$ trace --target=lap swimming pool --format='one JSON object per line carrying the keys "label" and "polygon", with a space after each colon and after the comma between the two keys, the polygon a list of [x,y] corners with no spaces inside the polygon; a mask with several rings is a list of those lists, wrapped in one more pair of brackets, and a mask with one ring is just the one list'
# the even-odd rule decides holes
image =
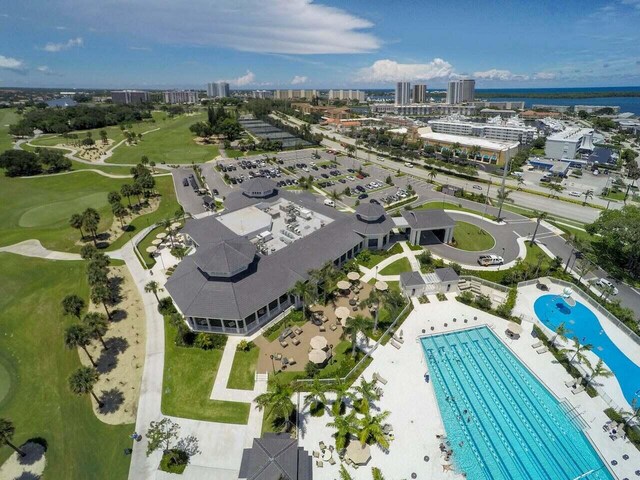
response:
{"label": "lap swimming pool", "polygon": [[554,332],[560,323],[564,323],[569,332],[567,338],[577,337],[584,344],[591,344],[593,352],[604,361],[606,365],[615,375],[625,397],[630,404],[640,389],[640,367],[627,357],[607,335],[604,331],[596,315],[586,306],[578,301],[574,306],[569,306],[560,296],[549,294],[538,298],[534,304],[534,311],[541,322]]}
{"label": "lap swimming pool", "polygon": [[594,480],[613,480],[607,468],[578,425],[578,421],[567,414],[568,408],[554,397],[486,326],[451,333],[428,336],[421,339],[450,447],[454,452],[453,458],[456,465],[471,480],[489,479],[530,480],[548,479],[561,480],[572,480],[579,477]]}

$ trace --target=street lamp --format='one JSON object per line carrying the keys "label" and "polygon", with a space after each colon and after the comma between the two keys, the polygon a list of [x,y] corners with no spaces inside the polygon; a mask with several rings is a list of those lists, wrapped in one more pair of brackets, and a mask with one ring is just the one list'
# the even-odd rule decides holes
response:
{"label": "street lamp", "polygon": [[501,221],[501,215],[504,202],[505,198],[505,189],[506,177],[508,173],[509,167],[509,163],[510,159],[508,157],[507,159],[504,168],[501,184],[500,193],[501,191],[500,199],[500,203],[498,215],[498,221]]}
{"label": "street lamp", "polygon": [[275,369],[274,357],[275,358],[273,354],[271,354],[270,357],[272,363],[272,367],[274,374],[274,375],[278,375]]}
{"label": "street lamp", "polygon": [[329,347],[329,351],[330,355],[329,359],[329,363],[331,366],[333,359],[333,344],[330,344]]}

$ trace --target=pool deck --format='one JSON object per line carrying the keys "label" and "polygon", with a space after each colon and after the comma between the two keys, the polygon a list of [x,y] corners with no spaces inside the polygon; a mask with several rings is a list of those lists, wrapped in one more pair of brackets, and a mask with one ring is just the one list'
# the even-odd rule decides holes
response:
{"label": "pool deck", "polygon": [[[575,300],[584,304],[596,315],[605,333],[629,359],[640,366],[640,349],[636,343],[606,317],[599,312],[591,308],[587,300],[575,291],[572,296]],[[526,320],[531,320],[537,318],[534,309],[534,303],[541,296],[549,294],[560,295],[564,287],[552,284],[548,292],[541,291],[534,285],[529,285],[518,289],[518,300],[513,313],[517,316],[521,316]],[[618,407],[630,412],[631,406],[624,396],[617,379],[613,376],[609,378],[600,377],[594,380],[598,388],[611,398],[612,402]],[[599,359],[596,353],[590,351],[585,354],[593,366]],[[559,338],[558,342],[570,346],[572,342],[563,342]],[[551,337],[554,333],[547,328],[547,332]],[[565,325],[570,330],[572,325]],[[584,367],[587,373],[588,368]]]}
{"label": "pool deck", "polygon": [[[404,343],[399,350],[388,344],[375,351],[372,362],[362,375],[369,381],[375,371],[389,382],[382,386],[384,394],[377,407],[391,412],[387,421],[393,425],[395,437],[387,453],[374,445],[371,449],[371,458],[367,464],[357,469],[345,467],[355,480],[371,479],[371,467],[378,467],[387,478],[410,478],[415,471],[418,479],[461,479],[465,477],[450,470],[439,450],[440,441],[435,435],[443,427],[432,383],[425,383],[424,376],[427,367],[419,337],[425,334],[448,332],[487,324],[508,347],[559,399],[568,401],[590,427],[586,432],[606,463],[617,460],[617,466],[611,467],[618,478],[636,478],[634,471],[640,469],[640,454],[631,444],[619,439],[613,442],[601,428],[608,419],[602,411],[608,406],[600,397],[590,398],[586,393],[572,394],[563,382],[571,379],[562,366],[555,363],[551,353],[539,354],[530,346],[538,341],[532,335],[532,322],[523,322],[524,332],[518,340],[509,339],[505,332],[507,321],[457,302],[452,294],[448,294],[449,300],[440,302],[433,296],[429,297],[431,303],[421,305],[413,298],[415,309],[402,326]],[[310,452],[318,450],[320,440],[329,445],[334,444],[333,429],[325,425],[333,418],[326,414],[321,418],[306,415],[299,443]],[[333,467],[325,461],[322,468],[316,467],[314,458],[314,479],[319,480],[339,478],[339,460]],[[629,455],[629,460],[623,460],[623,454]],[[430,461],[423,461],[426,455]]]}

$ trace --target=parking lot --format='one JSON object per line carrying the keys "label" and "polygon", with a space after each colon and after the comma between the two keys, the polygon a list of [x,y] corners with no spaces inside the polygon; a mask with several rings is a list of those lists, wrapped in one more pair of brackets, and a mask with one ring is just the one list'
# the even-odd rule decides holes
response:
{"label": "parking lot", "polygon": [[[593,190],[594,195],[600,195],[609,182],[611,182],[616,175],[615,173],[608,175],[602,172],[597,175],[587,169],[583,169],[582,175],[578,177],[573,176],[570,174],[560,183],[565,189],[564,194],[578,197],[588,190]],[[523,172],[523,179],[525,182],[525,186],[530,185],[544,185],[541,180],[546,172],[539,170],[528,170],[525,168]]]}
{"label": "parking lot", "polygon": [[191,167],[183,167],[172,170],[172,174],[174,186],[178,201],[185,211],[193,215],[205,212],[206,210],[203,204],[203,196],[200,191],[201,186],[198,182],[193,170]]}

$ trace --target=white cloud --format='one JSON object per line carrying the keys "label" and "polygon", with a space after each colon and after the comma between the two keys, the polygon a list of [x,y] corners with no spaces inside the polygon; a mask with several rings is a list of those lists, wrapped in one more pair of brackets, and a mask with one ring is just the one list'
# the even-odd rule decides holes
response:
{"label": "white cloud", "polygon": [[7,57],[0,54],[0,68],[10,70],[17,72],[23,72],[25,69],[25,65],[23,61],[12,57]]}
{"label": "white cloud", "polygon": [[291,81],[291,84],[294,85],[303,84],[307,82],[308,78],[307,76],[302,76],[296,75],[296,77],[295,75]]}
{"label": "white cloud", "polygon": [[537,72],[531,77],[535,80],[552,80],[556,78],[556,74],[551,72]]}
{"label": "white cloud", "polygon": [[640,0],[622,0],[622,2],[623,4],[631,6],[639,10],[640,10]]}
{"label": "white cloud", "polygon": [[44,51],[51,52],[57,52],[68,49],[76,47],[83,47],[83,40],[80,36],[74,39],[69,39],[67,42],[57,43],[48,42],[43,48]]}
{"label": "white cloud", "polygon": [[448,62],[440,58],[435,58],[429,63],[404,64],[388,59],[375,61],[371,66],[360,69],[357,73],[356,80],[360,81],[373,83],[382,82],[391,82],[404,80],[408,81],[442,79],[450,77],[454,72],[453,66]]}
{"label": "white cloud", "polygon": [[529,75],[515,74],[508,70],[494,69],[490,69],[490,70],[474,72],[473,75],[476,79],[489,80],[510,81],[525,80],[529,80]]}
{"label": "white cloud", "polygon": [[129,49],[129,50],[138,51],[151,51],[151,48],[147,47],[130,46]]}
{"label": "white cloud", "polygon": [[68,28],[64,26],[56,26],[55,29],[58,30],[65,30]]}
{"label": "white cloud", "polygon": [[294,54],[330,54],[370,52],[379,49],[381,41],[369,31],[373,27],[372,23],[343,9],[326,5],[309,0],[192,0],[187,9],[183,3],[172,0],[112,0],[105,2],[87,2],[83,0],[64,0],[63,10],[79,17],[90,25],[99,21],[101,29],[163,43],[224,47],[251,52]]}
{"label": "white cloud", "polygon": [[62,75],[52,70],[47,66],[37,66],[36,70],[41,73],[48,76],[62,76]]}
{"label": "white cloud", "polygon": [[254,73],[249,70],[247,70],[246,74],[242,76],[238,77],[234,79],[228,80],[229,83],[236,86],[244,86],[255,83],[255,78],[256,78]]}

